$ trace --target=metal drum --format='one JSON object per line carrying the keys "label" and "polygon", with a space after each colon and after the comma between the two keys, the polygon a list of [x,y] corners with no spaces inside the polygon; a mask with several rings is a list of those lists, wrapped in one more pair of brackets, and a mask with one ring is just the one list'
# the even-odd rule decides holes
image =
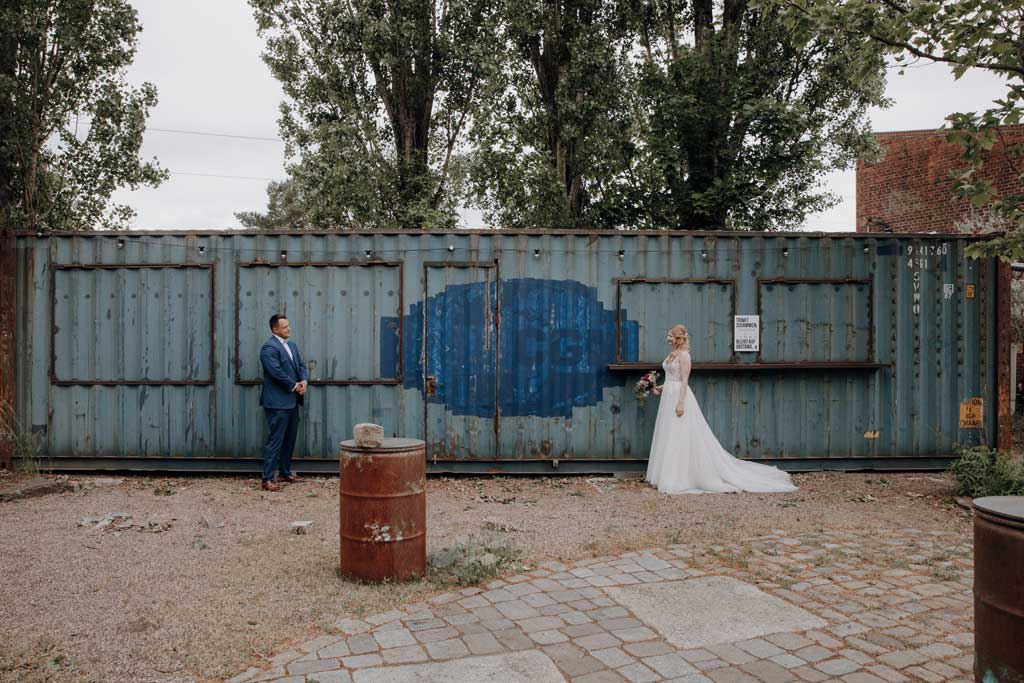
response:
{"label": "metal drum", "polygon": [[424,576],[426,569],[425,441],[411,439],[388,438],[377,448],[360,448],[351,440],[342,441],[340,449],[340,564],[343,575],[365,581],[406,580],[414,576]]}
{"label": "metal drum", "polygon": [[1024,683],[1024,496],[997,496],[974,499],[975,516],[974,531],[975,576],[974,583],[975,622],[975,681],[987,683]]}

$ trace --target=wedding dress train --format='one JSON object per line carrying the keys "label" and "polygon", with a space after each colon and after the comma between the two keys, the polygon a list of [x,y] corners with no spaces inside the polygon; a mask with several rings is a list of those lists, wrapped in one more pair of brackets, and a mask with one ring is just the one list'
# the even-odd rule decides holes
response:
{"label": "wedding dress train", "polygon": [[[665,378],[649,458],[646,480],[657,487],[660,492],[674,494],[710,492],[789,492],[797,489],[786,472],[773,467],[735,458],[722,447],[708,425],[688,384],[691,361],[688,351],[681,351],[672,363],[666,360],[663,364]],[[682,392],[685,392],[683,417],[676,416],[676,406]]]}

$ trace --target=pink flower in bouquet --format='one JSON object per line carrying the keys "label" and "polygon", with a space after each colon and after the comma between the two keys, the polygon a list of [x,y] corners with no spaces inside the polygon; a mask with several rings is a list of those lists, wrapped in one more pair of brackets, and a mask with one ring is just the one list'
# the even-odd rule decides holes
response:
{"label": "pink flower in bouquet", "polygon": [[657,383],[658,372],[649,372],[644,374],[634,387],[634,394],[641,403],[645,400]]}

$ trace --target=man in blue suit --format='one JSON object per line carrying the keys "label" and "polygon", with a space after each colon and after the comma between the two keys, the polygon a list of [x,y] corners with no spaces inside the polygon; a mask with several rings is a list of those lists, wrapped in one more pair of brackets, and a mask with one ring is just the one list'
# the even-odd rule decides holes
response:
{"label": "man in blue suit", "polygon": [[279,491],[280,487],[273,479],[278,472],[281,480],[289,483],[301,481],[291,470],[291,462],[296,438],[299,419],[299,408],[303,403],[308,384],[308,374],[299,354],[296,344],[288,340],[291,335],[289,322],[285,316],[276,314],[270,318],[269,324],[273,334],[263,345],[260,352],[260,358],[263,371],[263,383],[260,400],[268,421],[269,433],[263,455],[262,490]]}

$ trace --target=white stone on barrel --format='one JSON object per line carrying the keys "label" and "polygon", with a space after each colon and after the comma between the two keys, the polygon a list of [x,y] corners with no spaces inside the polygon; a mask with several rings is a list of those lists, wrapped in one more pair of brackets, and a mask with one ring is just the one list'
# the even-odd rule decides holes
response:
{"label": "white stone on barrel", "polygon": [[384,430],[382,426],[370,423],[361,423],[354,426],[354,440],[357,447],[364,448],[375,448],[382,445],[384,437]]}

